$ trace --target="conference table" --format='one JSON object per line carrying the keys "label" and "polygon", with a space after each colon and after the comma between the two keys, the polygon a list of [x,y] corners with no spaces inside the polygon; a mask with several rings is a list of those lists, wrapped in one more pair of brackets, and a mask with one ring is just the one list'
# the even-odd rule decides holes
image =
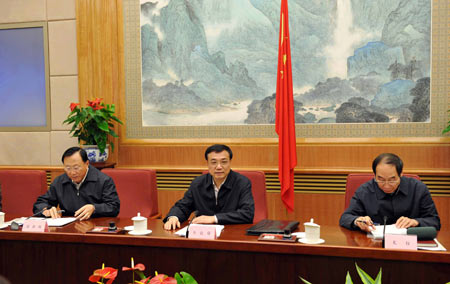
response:
{"label": "conference table", "polygon": [[[382,283],[447,283],[450,279],[450,253],[446,251],[425,251],[389,250],[381,247],[381,241],[368,238],[365,233],[345,229],[338,226],[321,226],[321,237],[325,242],[319,245],[308,245],[297,242],[293,243],[258,241],[258,237],[245,235],[245,230],[252,224],[226,225],[220,237],[215,240],[204,240],[188,239],[177,236],[173,231],[164,231],[161,219],[148,220],[148,227],[153,233],[145,236],[134,236],[127,234],[100,234],[86,233],[96,226],[108,226],[113,220],[120,229],[133,224],[131,219],[117,218],[98,218],[85,221],[76,221],[63,227],[50,227],[50,232],[33,232],[11,231],[9,227],[0,231],[0,274],[6,277],[13,283],[89,283],[88,278],[95,269],[101,268],[102,264],[119,269],[118,275],[114,283],[131,283],[133,274],[129,271],[121,272],[122,266],[130,267],[131,256],[136,263],[142,263],[146,266],[145,275],[154,275],[155,271],[172,276],[177,272],[185,271],[191,274],[200,284],[223,283],[301,283],[300,276],[313,283],[344,283],[348,270],[355,284],[360,282],[355,267],[355,263],[374,278],[382,267]],[[445,248],[450,248],[450,233],[446,231],[439,231],[437,238]],[[303,231],[302,223],[298,230]]]}

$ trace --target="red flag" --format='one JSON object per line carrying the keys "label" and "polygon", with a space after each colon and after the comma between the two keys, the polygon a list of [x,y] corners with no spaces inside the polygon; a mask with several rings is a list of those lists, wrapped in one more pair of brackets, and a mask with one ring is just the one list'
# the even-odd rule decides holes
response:
{"label": "red flag", "polygon": [[276,131],[279,137],[279,178],[281,186],[281,198],[289,213],[294,210],[294,169],[297,164],[296,145],[295,122],[291,62],[288,16],[288,0],[281,0],[280,27],[278,57],[277,79],[276,96],[276,116],[275,125]]}

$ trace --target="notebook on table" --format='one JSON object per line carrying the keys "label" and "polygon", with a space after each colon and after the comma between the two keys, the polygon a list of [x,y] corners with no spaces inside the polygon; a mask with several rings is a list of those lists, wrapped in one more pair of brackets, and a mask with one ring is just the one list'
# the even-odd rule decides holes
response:
{"label": "notebook on table", "polygon": [[285,230],[289,230],[289,232],[292,232],[298,228],[299,223],[298,221],[286,220],[276,220],[264,219],[259,222],[246,230],[248,235],[259,235],[263,233],[274,234],[284,234]]}

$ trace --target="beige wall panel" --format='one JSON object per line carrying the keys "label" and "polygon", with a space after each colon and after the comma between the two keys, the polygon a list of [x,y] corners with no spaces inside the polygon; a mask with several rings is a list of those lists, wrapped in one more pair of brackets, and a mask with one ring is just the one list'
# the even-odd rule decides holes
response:
{"label": "beige wall panel", "polygon": [[63,76],[61,77],[50,77],[51,97],[51,108],[52,130],[70,130],[71,126],[62,123],[67,117],[70,112],[70,103],[75,102],[79,102],[78,93],[78,76]]}
{"label": "beige wall panel", "polygon": [[77,61],[76,25],[76,20],[70,20],[68,21],[62,21],[50,22],[48,23],[49,45],[50,69],[50,75],[54,76],[57,75],[74,75],[78,74]]}
{"label": "beige wall panel", "polygon": [[0,165],[50,165],[50,133],[46,132],[0,132]]}
{"label": "beige wall panel", "polygon": [[71,137],[68,132],[69,131],[52,131],[51,134],[51,165],[53,165],[57,166],[61,165],[61,157],[65,150],[70,147],[74,146],[78,146],[78,142],[76,138]]}
{"label": "beige wall panel", "polygon": [[46,20],[46,0],[0,0],[0,23],[10,23],[23,22],[38,21],[42,21]]}
{"label": "beige wall panel", "polygon": [[50,20],[72,19],[75,19],[76,12],[75,9],[75,0],[47,0],[47,19]]}

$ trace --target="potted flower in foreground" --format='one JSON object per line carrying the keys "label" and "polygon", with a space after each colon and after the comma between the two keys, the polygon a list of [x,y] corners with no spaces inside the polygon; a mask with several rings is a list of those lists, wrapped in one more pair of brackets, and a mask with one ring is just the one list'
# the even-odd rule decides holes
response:
{"label": "potted flower in foreground", "polygon": [[[72,124],[72,127],[69,133],[72,134],[72,137],[77,137],[79,143],[83,142],[85,148],[88,153],[89,159],[92,162],[105,162],[108,156],[108,149],[107,144],[109,135],[117,138],[118,136],[113,129],[113,121],[123,124],[114,114],[115,112],[115,105],[113,104],[109,105],[102,102],[103,98],[97,98],[92,101],[88,101],[88,105],[85,107],[81,107],[79,103],[71,103],[70,107],[71,111],[67,118],[63,123],[66,124]],[[111,140],[111,150],[114,151],[114,144]],[[95,150],[98,146],[98,151],[96,154]],[[94,147],[94,151],[90,150]]]}

